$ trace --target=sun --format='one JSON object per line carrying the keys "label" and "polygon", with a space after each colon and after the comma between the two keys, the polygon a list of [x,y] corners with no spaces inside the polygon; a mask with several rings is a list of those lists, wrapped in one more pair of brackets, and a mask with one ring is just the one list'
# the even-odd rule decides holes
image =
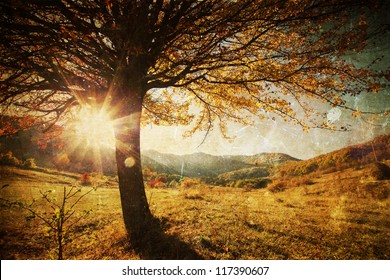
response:
{"label": "sun", "polygon": [[113,119],[114,111],[107,106],[94,106],[89,104],[85,104],[74,109],[65,126],[63,137],[66,143],[62,152],[72,157],[75,165],[74,168],[81,172],[95,172],[99,175],[103,175],[105,164],[110,162],[116,151],[116,143],[114,130],[115,120]]}
{"label": "sun", "polygon": [[109,112],[108,112],[102,108],[98,110],[94,109],[89,106],[85,106],[80,109],[77,115],[74,122],[74,128],[75,136],[78,141],[82,141],[88,146],[98,148],[115,148],[114,123],[111,119]]}

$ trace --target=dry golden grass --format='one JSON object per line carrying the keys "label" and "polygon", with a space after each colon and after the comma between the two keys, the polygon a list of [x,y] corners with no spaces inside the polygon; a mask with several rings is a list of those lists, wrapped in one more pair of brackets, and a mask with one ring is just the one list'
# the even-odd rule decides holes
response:
{"label": "dry golden grass", "polygon": [[[178,238],[204,259],[389,259],[390,237],[390,199],[373,195],[373,191],[367,190],[367,183],[364,178],[364,170],[352,170],[316,176],[297,182],[291,188],[288,181],[284,191],[272,193],[266,189],[248,190],[235,188],[212,187],[195,180],[188,181],[173,189],[146,189],[152,213],[160,220],[164,234]],[[69,259],[135,259],[146,258],[143,254],[131,250],[128,246],[122,221],[118,189],[111,185],[93,192],[79,205],[79,209],[92,208],[94,212],[81,222],[78,229],[82,235],[65,248],[64,256]],[[2,204],[0,208],[0,239],[1,259],[50,259],[53,255],[53,251],[38,221],[24,222],[25,213]],[[70,177],[17,169],[0,167],[0,185],[10,184],[1,191],[1,196],[13,199],[29,199],[38,193],[38,189],[51,188],[57,185],[74,183],[76,179]],[[160,252],[158,258],[172,258],[172,255],[164,255],[158,246],[168,246],[154,242],[148,246],[155,247]],[[375,189],[382,188],[387,190],[389,181],[380,181]],[[172,252],[179,248],[170,248]],[[178,253],[178,258],[185,258]],[[169,246],[177,246],[173,243]]]}

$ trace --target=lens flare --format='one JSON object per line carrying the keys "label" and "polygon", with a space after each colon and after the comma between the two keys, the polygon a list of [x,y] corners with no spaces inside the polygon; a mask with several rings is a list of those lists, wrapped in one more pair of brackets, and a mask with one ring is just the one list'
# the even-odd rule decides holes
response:
{"label": "lens flare", "polygon": [[136,163],[134,158],[133,157],[130,157],[126,158],[126,159],[124,163],[127,168],[130,168],[134,166],[135,164]]}

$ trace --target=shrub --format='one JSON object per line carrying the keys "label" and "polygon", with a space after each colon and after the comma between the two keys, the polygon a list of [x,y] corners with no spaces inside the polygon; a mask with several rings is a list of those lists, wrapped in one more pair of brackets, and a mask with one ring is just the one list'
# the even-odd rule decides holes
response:
{"label": "shrub", "polygon": [[9,152],[5,154],[1,154],[0,157],[0,165],[16,166],[20,166],[20,161],[15,157],[13,155],[11,151],[9,151]]}
{"label": "shrub", "polygon": [[389,188],[385,185],[381,184],[377,182],[368,182],[364,187],[364,192],[369,195],[373,198],[382,200],[383,199],[387,199],[389,196]]}
{"label": "shrub", "polygon": [[23,163],[22,167],[30,169],[36,168],[37,166],[35,162],[35,159],[33,158],[29,158]]}
{"label": "shrub", "polygon": [[302,163],[296,166],[296,167],[293,172],[295,176],[300,176],[315,172],[319,167],[317,163],[315,162],[308,161],[308,162],[304,164]]}
{"label": "shrub", "polygon": [[54,163],[57,169],[62,170],[66,169],[69,165],[70,164],[70,160],[67,154],[66,153],[62,153],[58,155],[57,155],[54,161]]}
{"label": "shrub", "polygon": [[144,180],[145,182],[149,181],[153,179],[157,176],[155,172],[152,172],[149,168],[145,167],[146,168],[143,168],[142,172]]}
{"label": "shrub", "polygon": [[175,180],[173,180],[169,182],[167,186],[167,187],[172,188],[178,188],[179,186],[179,182]]}
{"label": "shrub", "polygon": [[158,176],[156,179],[156,180],[160,181],[158,182],[167,183],[168,181],[168,180],[167,176],[163,175]]}
{"label": "shrub", "polygon": [[[10,206],[15,206],[30,212],[25,218],[27,222],[28,222],[35,218],[41,221],[47,228],[47,235],[50,239],[50,243],[48,245],[54,248],[55,246],[57,260],[62,260],[64,252],[65,246],[69,244],[76,239],[81,236],[77,231],[77,227],[78,222],[88,216],[91,211],[91,209],[81,212],[74,207],[86,196],[97,188],[92,188],[83,193],[80,188],[73,186],[63,186],[62,195],[59,201],[55,191],[51,190],[40,191],[40,197],[29,203],[18,201],[11,201],[6,199],[0,198],[0,201]],[[51,211],[42,210],[42,205],[46,206],[45,208],[51,209]]]}
{"label": "shrub", "polygon": [[91,175],[89,173],[85,173],[81,175],[80,180],[82,185],[84,186],[88,186],[92,185]]}
{"label": "shrub", "polygon": [[180,185],[179,187],[184,189],[189,188],[195,187],[201,185],[201,184],[200,180],[192,178],[183,178],[185,179],[181,180]]}
{"label": "shrub", "polygon": [[383,163],[377,162],[373,164],[372,164],[367,175],[370,178],[374,180],[386,180],[390,179],[390,167]]}
{"label": "shrub", "polygon": [[287,187],[287,183],[284,181],[278,181],[280,182],[275,182],[271,184],[268,188],[269,191],[273,193],[281,192],[285,190]]}
{"label": "shrub", "polygon": [[180,175],[174,174],[170,174],[167,176],[167,180],[168,184],[170,184],[174,182],[178,183],[178,181],[179,183],[182,177]]}
{"label": "shrub", "polygon": [[150,187],[153,188],[162,188],[166,187],[166,183],[162,181],[159,180],[159,178],[155,178],[157,179],[150,180],[149,183]]}
{"label": "shrub", "polygon": [[254,189],[258,189],[267,187],[268,184],[272,182],[270,179],[266,178],[257,178],[255,179],[243,179],[231,182],[229,186],[231,187],[238,188]]}
{"label": "shrub", "polygon": [[253,188],[258,189],[262,188],[266,188],[268,185],[268,184],[272,183],[272,180],[271,180],[267,178],[263,178],[261,179],[257,179],[253,180]]}
{"label": "shrub", "polygon": [[235,182],[231,184],[231,187],[238,188],[242,188],[246,186],[246,184],[245,180],[239,180],[235,181]]}

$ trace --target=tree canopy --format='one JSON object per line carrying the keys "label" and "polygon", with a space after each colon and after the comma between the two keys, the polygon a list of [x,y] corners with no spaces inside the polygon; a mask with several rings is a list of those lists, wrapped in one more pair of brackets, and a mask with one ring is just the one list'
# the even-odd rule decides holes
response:
{"label": "tree canopy", "polygon": [[[261,1],[231,1],[223,0],[201,1],[169,1],[165,0],[147,1],[86,1],[64,0],[36,1],[5,1],[1,5],[1,104],[23,112],[32,112],[46,122],[57,122],[72,106],[87,104],[93,97],[101,102],[112,97],[112,89],[120,78],[126,79],[130,87],[137,85],[142,88],[144,119],[158,123],[179,123],[186,124],[192,121],[194,130],[209,130],[217,122],[224,133],[226,121],[249,122],[248,115],[264,116],[265,112],[271,112],[303,126],[328,127],[326,120],[317,119],[315,110],[311,106],[311,99],[319,99],[328,102],[334,106],[345,106],[345,97],[368,91],[378,91],[381,86],[379,78],[382,73],[376,73],[367,68],[359,69],[344,58],[348,53],[363,51],[368,35],[365,13],[370,12],[371,6],[362,5],[361,1],[314,1],[310,0],[290,1],[273,0]],[[195,103],[202,108],[196,118],[188,113],[189,103]]]}

